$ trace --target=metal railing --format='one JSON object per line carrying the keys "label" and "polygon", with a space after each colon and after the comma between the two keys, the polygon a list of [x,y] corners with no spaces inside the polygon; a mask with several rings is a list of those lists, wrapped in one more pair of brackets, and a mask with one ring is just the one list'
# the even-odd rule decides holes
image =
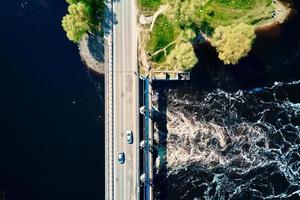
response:
{"label": "metal railing", "polygon": [[144,194],[145,200],[150,200],[150,186],[149,167],[149,149],[150,151],[149,142],[149,122],[150,118],[149,101],[149,82],[148,78],[146,78],[144,79],[145,83],[145,89],[144,93],[145,97],[144,97],[145,115],[145,155],[145,188]]}
{"label": "metal railing", "polygon": [[[106,59],[105,61],[107,65],[105,70],[105,74],[106,84],[105,82],[107,92],[106,93],[109,101],[106,103],[106,107],[107,123],[107,128],[105,129],[106,133],[106,142],[107,150],[105,158],[107,163],[105,176],[106,176],[106,192],[105,196],[106,200],[114,199],[114,114],[113,116],[114,110],[114,97],[113,93],[114,89],[114,85],[113,62],[113,34],[113,30],[112,25],[109,33],[105,36],[105,40],[106,46],[105,44]],[[106,1],[107,8],[106,13],[107,17],[111,17],[111,13],[113,12],[113,1]]]}

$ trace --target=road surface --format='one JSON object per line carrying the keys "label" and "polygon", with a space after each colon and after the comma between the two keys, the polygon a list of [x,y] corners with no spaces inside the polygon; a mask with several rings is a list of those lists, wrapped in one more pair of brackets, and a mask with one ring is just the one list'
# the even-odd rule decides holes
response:
{"label": "road surface", "polygon": [[[138,90],[137,61],[137,49],[136,16],[135,0],[121,0],[113,2],[113,12],[115,13],[116,21],[113,30],[113,77],[113,94],[114,98],[113,102],[114,112],[113,110],[114,132],[114,185],[114,199],[119,200],[133,200],[138,199],[138,182],[138,143],[139,145],[138,136],[138,111],[139,113]],[[126,129],[132,130],[134,135],[134,144],[127,144],[126,139]],[[125,152],[125,163],[120,165],[117,161],[118,152]]]}

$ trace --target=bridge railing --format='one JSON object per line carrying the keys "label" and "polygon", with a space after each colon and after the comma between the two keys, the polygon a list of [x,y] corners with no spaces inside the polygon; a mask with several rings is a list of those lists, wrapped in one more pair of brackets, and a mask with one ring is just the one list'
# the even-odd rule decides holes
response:
{"label": "bridge railing", "polygon": [[145,148],[144,152],[145,160],[145,167],[144,165],[145,173],[145,181],[144,194],[145,200],[150,200],[150,182],[149,163],[149,154],[150,150],[149,137],[149,130],[150,118],[149,99],[149,79],[145,77],[144,82],[145,82],[144,96],[145,116],[144,114],[145,120]]}
{"label": "bridge railing", "polygon": [[105,148],[105,164],[106,162],[105,169],[105,199],[107,200],[114,199],[114,161],[115,157],[114,152],[114,114],[113,116],[114,109],[113,104],[114,106],[114,97],[113,93],[114,87],[113,62],[113,45],[114,45],[113,41],[114,37],[113,36],[113,32],[112,19],[111,19],[113,11],[113,2],[114,1],[110,0],[105,1],[106,6],[105,15],[106,15],[105,19],[109,19],[104,23],[108,23],[106,27],[106,33],[104,37],[105,47],[104,45],[105,63],[105,97],[107,98],[105,101],[105,115],[109,117],[105,117],[106,122],[105,131],[105,146],[109,148]]}

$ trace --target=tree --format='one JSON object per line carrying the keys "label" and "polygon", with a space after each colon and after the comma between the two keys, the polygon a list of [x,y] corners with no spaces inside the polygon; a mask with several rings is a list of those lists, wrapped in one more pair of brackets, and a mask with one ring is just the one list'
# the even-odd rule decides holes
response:
{"label": "tree", "polygon": [[192,41],[196,36],[195,32],[191,29],[189,28],[188,28],[184,30],[181,36],[181,39],[187,42]]}
{"label": "tree", "polygon": [[66,0],[67,3],[71,4],[78,3],[78,0]]}
{"label": "tree", "polygon": [[64,18],[63,16],[62,25],[64,29],[67,33],[67,37],[73,42],[77,42],[81,39],[84,34],[90,31],[91,31],[91,7],[86,4],[81,2],[77,2],[79,3],[71,4],[68,8],[69,15],[68,13]]}
{"label": "tree", "polygon": [[226,64],[237,64],[240,59],[248,55],[249,51],[250,51],[255,38],[255,34],[253,26],[242,23],[237,25],[225,26],[227,27],[222,26],[216,27],[215,31],[211,40],[211,44],[215,47],[219,55],[219,58]]}
{"label": "tree", "polygon": [[178,70],[182,70],[184,71],[191,70],[193,67],[197,62],[198,61],[193,48],[192,44],[190,42],[186,42],[182,41],[181,42],[176,45],[176,46],[170,53],[167,57],[166,62],[165,64],[169,66],[171,69]]}
{"label": "tree", "polygon": [[66,0],[67,3],[72,4],[79,3],[80,2],[90,4],[95,0]]}

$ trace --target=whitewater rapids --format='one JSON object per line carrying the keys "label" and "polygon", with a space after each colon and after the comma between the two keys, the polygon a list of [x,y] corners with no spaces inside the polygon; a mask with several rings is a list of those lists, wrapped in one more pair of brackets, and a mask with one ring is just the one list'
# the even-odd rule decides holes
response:
{"label": "whitewater rapids", "polygon": [[165,143],[165,155],[157,159],[165,158],[165,162],[157,162],[161,165],[165,163],[166,173],[163,177],[162,172],[158,171],[158,178],[163,181],[157,184],[161,191],[163,187],[167,192],[168,196],[160,195],[160,199],[273,199],[300,199],[300,99],[290,100],[288,94],[290,90],[300,92],[300,81],[288,83],[275,82],[272,87],[262,88],[259,92],[245,91],[239,91],[231,93],[219,89],[208,93],[195,93],[191,95],[183,90],[170,90],[167,94],[166,112],[167,130]]}

